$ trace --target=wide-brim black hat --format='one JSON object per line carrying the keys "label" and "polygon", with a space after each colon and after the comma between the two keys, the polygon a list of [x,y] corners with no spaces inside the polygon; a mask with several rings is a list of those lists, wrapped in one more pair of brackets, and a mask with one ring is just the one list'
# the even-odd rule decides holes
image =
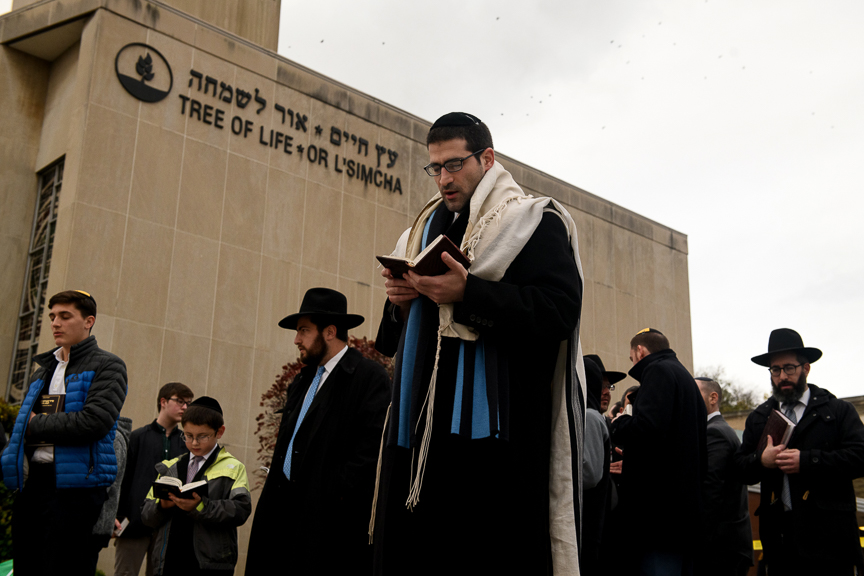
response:
{"label": "wide-brim black hat", "polygon": [[626,378],[626,374],[621,372],[613,371],[607,371],[604,366],[602,361],[598,355],[594,354],[584,355],[584,359],[590,359],[600,368],[602,375],[606,377],[610,384],[614,384]]}
{"label": "wide-brim black hat", "polygon": [[341,328],[349,329],[358,326],[364,322],[364,317],[360,315],[347,313],[347,299],[342,293],[328,288],[319,287],[308,290],[304,296],[299,312],[285,317],[278,324],[281,328],[295,330],[298,319],[304,316],[313,316]]}
{"label": "wide-brim black hat", "polygon": [[803,340],[799,334],[794,330],[786,328],[780,328],[772,331],[769,338],[768,348],[768,352],[751,358],[752,362],[769,368],[772,354],[791,352],[805,356],[810,363],[817,362],[822,356],[822,351],[816,348],[803,346]]}

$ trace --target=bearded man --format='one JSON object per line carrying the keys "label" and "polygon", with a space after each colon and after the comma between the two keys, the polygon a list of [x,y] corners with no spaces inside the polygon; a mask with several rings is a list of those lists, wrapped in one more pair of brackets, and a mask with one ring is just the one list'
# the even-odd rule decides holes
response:
{"label": "bearded man", "polygon": [[528,196],[496,159],[488,126],[470,114],[455,112],[439,117],[426,136],[430,160],[424,171],[435,180],[440,194],[433,197],[398,241],[394,256],[412,258],[443,233],[462,249],[471,263],[468,270],[447,254],[441,256],[449,271],[439,276],[420,276],[410,271],[400,278],[383,269],[388,299],[376,346],[387,355],[397,354],[389,423],[384,435],[379,497],[372,526],[377,573],[386,574],[554,574],[578,574],[579,494],[585,389],[579,333],[582,287],[575,226],[566,209],[553,199]]}
{"label": "bearded man", "polygon": [[[854,407],[826,390],[806,382],[812,364],[821,358],[822,350],[804,346],[801,336],[794,330],[782,328],[773,330],[769,338],[768,352],[751,358],[754,363],[768,368],[771,374],[772,397],[753,411],[747,419],[742,443],[735,457],[747,484],[761,483],[761,502],[758,510],[760,535],[766,564],[771,575],[804,574],[836,575],[853,573],[853,566],[861,573],[864,568],[856,518],[856,503],[852,480],[864,474],[864,427]],[[774,445],[770,437],[763,451],[758,450],[764,427],[772,410],[779,410],[796,425],[787,445]]]}
{"label": "bearded man", "polygon": [[384,368],[347,345],[347,330],[363,323],[363,316],[347,313],[347,299],[342,293],[326,288],[311,288],[305,295],[299,312],[281,319],[279,327],[297,331],[294,342],[305,366],[289,386],[270,469],[253,519],[246,569],[246,574],[370,574],[372,569],[372,558],[366,535],[375,479],[375,465],[389,397],[389,378]]}

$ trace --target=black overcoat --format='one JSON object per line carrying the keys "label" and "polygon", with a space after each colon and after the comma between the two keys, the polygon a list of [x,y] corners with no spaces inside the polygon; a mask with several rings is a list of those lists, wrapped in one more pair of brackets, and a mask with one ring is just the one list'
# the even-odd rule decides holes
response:
{"label": "black overcoat", "polygon": [[747,417],[742,445],[736,454],[736,461],[749,485],[761,482],[761,501],[758,509],[760,533],[765,561],[770,565],[772,550],[780,550],[780,526],[785,517],[789,519],[796,549],[802,558],[817,559],[848,560],[849,564],[864,568],[856,518],[856,503],[852,480],[864,475],[864,426],[853,405],[838,399],[828,391],[809,383],[810,399],[787,445],[800,451],[800,473],[788,475],[793,511],[787,516],[784,512],[781,497],[783,474],[779,469],[766,469],[761,464],[761,454],[757,449],[767,418],[773,409],[779,409],[779,402],[771,397]]}
{"label": "black overcoat", "polygon": [[625,488],[622,492],[622,510],[628,520],[624,524],[637,531],[636,545],[645,550],[668,550],[678,552],[698,544],[701,531],[693,528],[701,525],[703,511],[701,489],[707,466],[706,449],[706,407],[695,381],[670,348],[648,355],[634,365],[629,374],[642,385],[630,397],[634,414],[619,417],[612,423],[612,441],[623,449],[622,482]]}
{"label": "black overcoat", "polygon": [[355,349],[349,348],[317,393],[298,431],[293,445],[292,480],[288,481],[283,472],[286,452],[305,396],[318,366],[305,367],[290,385],[270,471],[257,506],[252,526],[245,574],[371,574],[371,548],[368,544],[367,532],[371,509],[379,447],[390,394],[388,375],[382,366],[365,358]]}
{"label": "black overcoat", "polygon": [[721,414],[710,419],[707,424],[707,473],[703,487],[703,497],[705,512],[705,541],[706,551],[700,559],[711,565],[720,564],[725,567],[738,566],[742,562],[749,566],[753,564],[753,546],[748,501],[748,491],[736,471],[734,456],[741,443],[736,433],[725,420]]}

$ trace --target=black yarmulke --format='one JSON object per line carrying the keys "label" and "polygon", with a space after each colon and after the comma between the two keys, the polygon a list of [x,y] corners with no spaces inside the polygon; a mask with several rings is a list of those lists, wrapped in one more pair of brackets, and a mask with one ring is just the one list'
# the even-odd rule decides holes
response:
{"label": "black yarmulke", "polygon": [[224,415],[220,405],[216,399],[207,396],[203,396],[196,399],[188,406],[199,406],[211,409],[217,412],[221,415]]}
{"label": "black yarmulke", "polygon": [[442,116],[433,124],[432,129],[443,127],[456,127],[476,125],[483,123],[480,119],[470,114],[462,112],[452,112]]}

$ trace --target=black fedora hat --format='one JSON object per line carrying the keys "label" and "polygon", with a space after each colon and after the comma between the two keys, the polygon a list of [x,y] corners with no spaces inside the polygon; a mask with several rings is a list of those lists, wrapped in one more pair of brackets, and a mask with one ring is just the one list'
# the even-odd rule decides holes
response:
{"label": "black fedora hat", "polygon": [[762,366],[769,367],[772,355],[777,353],[792,352],[800,354],[806,357],[808,362],[812,363],[820,359],[822,355],[822,351],[816,348],[808,347],[804,347],[802,338],[795,330],[784,328],[772,330],[769,339],[768,348],[768,352],[751,358],[754,363]]}
{"label": "black fedora hat", "polygon": [[594,354],[584,355],[584,358],[593,361],[600,369],[603,376],[606,376],[610,384],[614,384],[626,378],[626,374],[621,372],[613,371],[607,371],[604,366],[602,361],[598,355]]}
{"label": "black fedora hat", "polygon": [[316,287],[308,290],[304,296],[299,312],[285,317],[278,324],[281,328],[295,330],[298,319],[304,316],[315,316],[335,325],[347,329],[356,327],[364,322],[364,317],[360,315],[347,313],[347,299],[342,293],[328,288]]}

